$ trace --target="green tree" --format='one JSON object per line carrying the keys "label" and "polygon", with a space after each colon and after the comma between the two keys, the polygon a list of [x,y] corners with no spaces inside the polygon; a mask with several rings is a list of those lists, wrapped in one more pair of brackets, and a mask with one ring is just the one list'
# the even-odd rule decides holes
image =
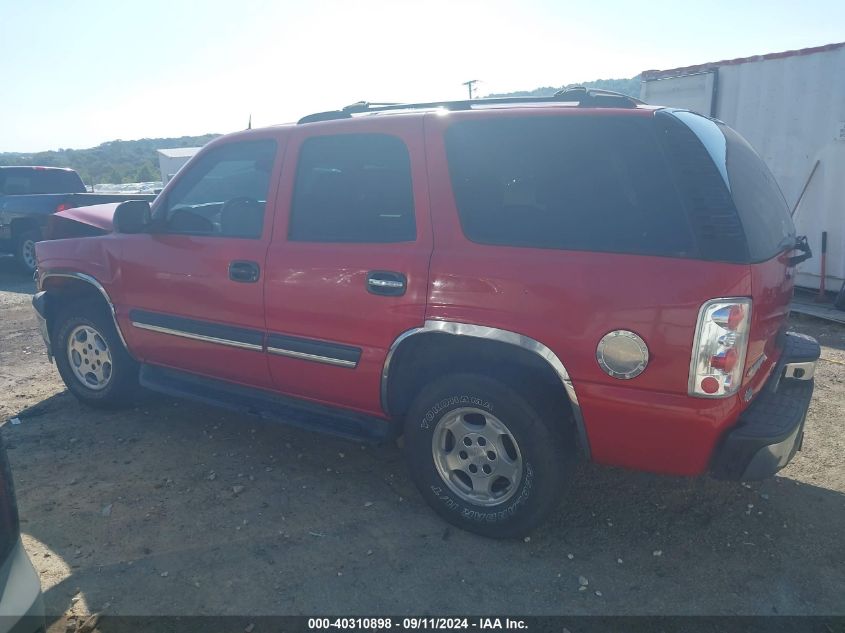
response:
{"label": "green tree", "polygon": [[149,182],[153,181],[158,180],[158,176],[154,172],[149,163],[145,163],[136,173],[135,178],[135,182]]}
{"label": "green tree", "polygon": [[589,88],[609,90],[621,93],[632,97],[639,98],[640,94],[640,75],[629,79],[602,79],[577,83],[572,83],[557,87],[548,86],[526,91],[518,91],[507,93],[499,93],[487,95],[489,97],[541,97],[550,96],[562,88],[577,86],[583,86]]}
{"label": "green tree", "polygon": [[[156,149],[192,146],[203,146],[219,134],[208,134],[202,136],[169,138],[143,139],[132,141],[117,140],[104,143],[96,147],[76,150],[66,149],[33,153],[18,153],[12,152],[0,153],[0,165],[36,165],[66,167],[74,168],[83,178],[86,183],[116,183],[159,180]],[[148,174],[141,171],[146,167],[150,177],[138,178]]]}

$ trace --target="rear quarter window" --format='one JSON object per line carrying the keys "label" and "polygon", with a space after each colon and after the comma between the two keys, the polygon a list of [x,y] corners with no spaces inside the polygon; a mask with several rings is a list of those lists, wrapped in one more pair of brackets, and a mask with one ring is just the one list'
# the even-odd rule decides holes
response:
{"label": "rear quarter window", "polygon": [[470,241],[514,246],[684,257],[696,256],[695,241],[652,121],[648,118],[581,115],[486,119],[455,123],[447,129],[445,139],[451,179],[463,231]]}

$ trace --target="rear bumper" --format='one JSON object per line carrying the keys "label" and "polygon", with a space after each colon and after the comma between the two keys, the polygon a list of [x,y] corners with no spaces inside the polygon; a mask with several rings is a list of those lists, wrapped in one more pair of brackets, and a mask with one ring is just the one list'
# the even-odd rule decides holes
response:
{"label": "rear bumper", "polygon": [[716,450],[711,465],[712,474],[717,478],[743,481],[762,479],[772,476],[786,465],[801,447],[805,419],[814,388],[813,374],[820,352],[819,344],[810,337],[789,332],[785,338],[783,354],[762,391],[750,406],[742,413],[736,426],[727,433]]}
{"label": "rear bumper", "polygon": [[20,539],[0,569],[0,633],[34,633],[46,630],[43,603],[39,579],[27,556]]}

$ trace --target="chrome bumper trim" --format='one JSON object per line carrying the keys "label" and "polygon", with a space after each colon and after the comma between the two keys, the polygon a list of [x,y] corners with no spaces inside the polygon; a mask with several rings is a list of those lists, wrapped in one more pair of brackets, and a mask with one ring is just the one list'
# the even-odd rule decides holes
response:
{"label": "chrome bumper trim", "polygon": [[784,371],[783,378],[801,380],[808,380],[813,379],[817,361],[809,361],[807,362],[803,362],[787,363],[784,367]]}

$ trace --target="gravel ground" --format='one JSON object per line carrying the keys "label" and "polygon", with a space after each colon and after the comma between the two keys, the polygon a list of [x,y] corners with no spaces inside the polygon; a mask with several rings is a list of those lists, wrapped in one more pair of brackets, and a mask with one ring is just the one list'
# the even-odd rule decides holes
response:
{"label": "gravel ground", "polygon": [[[0,422],[16,478],[24,541],[42,581],[51,631],[64,631],[68,618],[94,611],[125,615],[186,614],[488,614],[845,614],[845,427],[845,328],[794,317],[793,328],[816,336],[824,345],[802,453],[774,479],[746,485],[711,480],[663,477],[589,465],[580,468],[570,494],[551,520],[526,541],[498,543],[449,528],[426,507],[409,480],[396,447],[365,447],[182,401],[152,397],[128,411],[108,412],[88,410],[66,393],[54,367],[47,362],[29,303],[33,285],[15,272],[9,260],[0,260]],[[4,422],[19,414],[19,426]]]}

